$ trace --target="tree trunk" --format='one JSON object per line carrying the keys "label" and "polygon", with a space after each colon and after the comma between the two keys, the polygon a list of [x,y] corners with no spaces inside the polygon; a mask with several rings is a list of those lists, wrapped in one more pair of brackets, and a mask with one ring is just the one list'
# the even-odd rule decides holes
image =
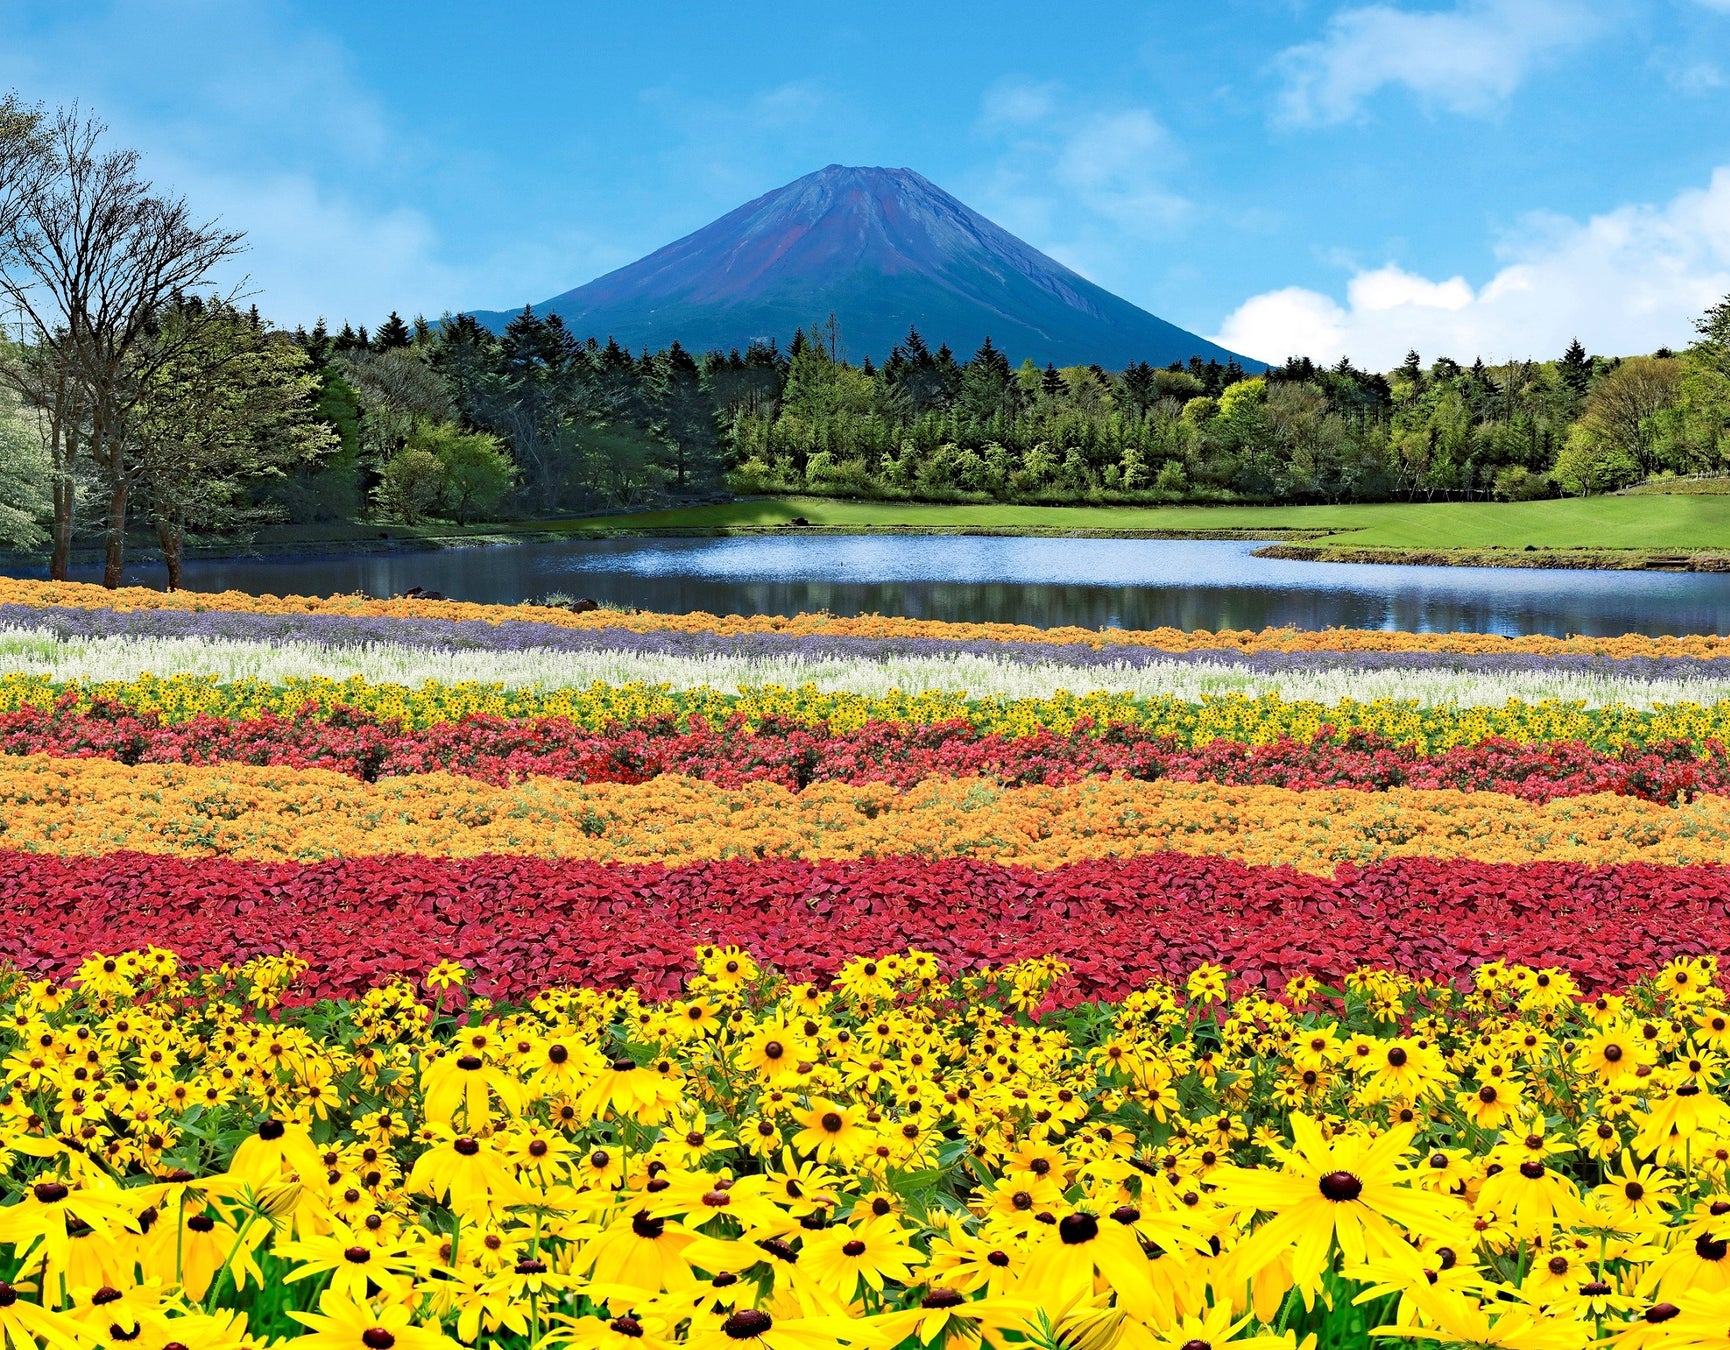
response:
{"label": "tree trunk", "polygon": [[68,578],[75,494],[74,484],[68,474],[55,474],[52,491],[54,514],[50,576],[53,581],[64,581]]}
{"label": "tree trunk", "polygon": [[103,585],[111,590],[120,588],[122,581],[128,488],[124,478],[116,475],[113,480],[110,497]]}
{"label": "tree trunk", "polygon": [[167,572],[167,590],[174,591],[181,589],[183,566],[184,529],[181,523],[158,519],[157,530]]}
{"label": "tree trunk", "polygon": [[78,447],[74,428],[75,406],[64,364],[57,367],[52,401],[49,409],[51,460],[53,483],[51,492],[54,514],[50,576],[53,581],[67,580],[77,495],[74,469]]}

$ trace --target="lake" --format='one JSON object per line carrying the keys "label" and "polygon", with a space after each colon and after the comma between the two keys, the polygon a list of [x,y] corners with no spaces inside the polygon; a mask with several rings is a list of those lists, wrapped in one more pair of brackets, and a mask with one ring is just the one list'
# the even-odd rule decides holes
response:
{"label": "lake", "polygon": [[[629,538],[291,559],[201,559],[188,562],[185,582],[191,589],[315,595],[357,591],[385,597],[418,585],[459,599],[508,603],[558,592],[649,610],[792,614],[808,611],[1055,625],[1253,629],[1276,626],[1600,635],[1709,633],[1730,630],[1730,575],[1333,564],[1256,558],[1254,542],[1028,537],[760,535],[697,539]],[[129,570],[129,580],[160,586],[161,566],[147,563]],[[74,573],[80,580],[100,577],[93,566]]]}

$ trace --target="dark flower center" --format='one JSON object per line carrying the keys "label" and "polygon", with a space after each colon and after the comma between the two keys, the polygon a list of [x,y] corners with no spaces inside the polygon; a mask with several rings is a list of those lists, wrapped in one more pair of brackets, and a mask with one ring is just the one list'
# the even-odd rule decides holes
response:
{"label": "dark flower center", "polygon": [[273,1118],[268,1118],[259,1124],[257,1131],[258,1137],[268,1142],[277,1140],[283,1137],[285,1133],[285,1126],[282,1122]]}
{"label": "dark flower center", "polygon": [[722,1323],[722,1330],[730,1339],[745,1340],[760,1337],[773,1326],[773,1320],[768,1313],[753,1309],[743,1309],[735,1312]]}
{"label": "dark flower center", "polygon": [[1363,1187],[1361,1180],[1352,1173],[1345,1171],[1336,1171],[1320,1177],[1318,1185],[1320,1192],[1325,1198],[1335,1202],[1344,1202],[1356,1200],[1361,1194]]}
{"label": "dark flower center", "polygon": [[64,1184],[57,1182],[45,1182],[36,1184],[33,1189],[33,1193],[37,1201],[44,1204],[54,1204],[65,1200],[70,1193],[69,1188]]}
{"label": "dark flower center", "polygon": [[644,1330],[640,1322],[632,1317],[626,1316],[615,1319],[609,1323],[609,1328],[616,1333],[631,1338],[640,1338],[644,1336]]}
{"label": "dark flower center", "polygon": [[1093,1215],[1085,1213],[1074,1213],[1064,1217],[1058,1224],[1059,1238],[1066,1245],[1078,1245],[1090,1242],[1097,1237],[1099,1230],[1098,1221]]}
{"label": "dark flower center", "polygon": [[346,1261],[357,1264],[370,1262],[371,1250],[365,1247],[356,1245],[345,1248],[343,1254]]}
{"label": "dark flower center", "polygon": [[851,1258],[856,1258],[864,1254],[866,1250],[866,1244],[860,1240],[854,1239],[845,1243],[842,1248],[843,1254]]}
{"label": "dark flower center", "polygon": [[361,1336],[362,1343],[371,1350],[390,1350],[395,1343],[396,1338],[391,1332],[382,1327],[372,1327],[364,1331]]}
{"label": "dark flower center", "polygon": [[465,1071],[471,1072],[481,1069],[484,1062],[479,1056],[471,1055],[465,1055],[458,1058],[456,1066]]}
{"label": "dark flower center", "polygon": [[1695,1245],[1696,1254],[1703,1260],[1714,1262],[1722,1261],[1730,1250],[1730,1243],[1710,1233],[1703,1233],[1697,1239]]}
{"label": "dark flower center", "polygon": [[665,1219],[651,1217],[645,1212],[639,1211],[632,1221],[633,1232],[640,1238],[651,1240],[659,1239],[663,1235]]}
{"label": "dark flower center", "polygon": [[940,1309],[956,1307],[965,1301],[964,1295],[953,1289],[942,1287],[933,1287],[921,1301],[921,1306],[925,1308]]}
{"label": "dark flower center", "polygon": [[455,1140],[452,1147],[460,1156],[469,1157],[477,1155],[480,1149],[478,1141],[472,1138],[466,1137]]}
{"label": "dark flower center", "polygon": [[1540,1179],[1545,1175],[1546,1169],[1543,1162],[1536,1160],[1528,1160],[1520,1165],[1519,1171],[1522,1176],[1530,1180]]}
{"label": "dark flower center", "polygon": [[758,1240],[757,1245],[768,1254],[786,1262],[798,1262],[798,1253],[789,1243],[782,1239],[776,1238]]}
{"label": "dark flower center", "polygon": [[1666,1322],[1678,1316],[1681,1310],[1678,1306],[1667,1302],[1663,1302],[1653,1305],[1644,1315],[1644,1320],[1649,1323],[1656,1324]]}

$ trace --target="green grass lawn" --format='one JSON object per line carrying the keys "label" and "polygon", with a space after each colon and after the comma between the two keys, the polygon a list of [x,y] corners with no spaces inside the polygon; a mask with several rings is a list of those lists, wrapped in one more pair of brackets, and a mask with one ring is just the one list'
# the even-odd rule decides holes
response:
{"label": "green grass lawn", "polygon": [[1618,548],[1679,551],[1730,548],[1730,496],[1616,496],[1519,503],[1356,504],[1336,506],[1252,507],[1052,507],[861,502],[789,497],[563,522],[550,528],[578,531],[707,529],[776,526],[802,515],[814,526],[866,529],[881,527],[1210,531],[1214,530],[1327,531],[1327,545],[1414,549],[1475,548]]}

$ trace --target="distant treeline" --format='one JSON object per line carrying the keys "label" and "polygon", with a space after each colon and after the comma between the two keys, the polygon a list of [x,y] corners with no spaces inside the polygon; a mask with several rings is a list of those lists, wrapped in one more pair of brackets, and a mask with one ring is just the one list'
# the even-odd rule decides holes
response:
{"label": "distant treeline", "polygon": [[244,247],[244,237],[144,180],[137,155],[76,106],[47,110],[0,91],[0,547],[47,554],[51,576],[66,576],[75,547],[101,540],[106,584],[120,584],[131,544],[147,531],[176,586],[188,545],[245,540],[265,527],[555,516],[699,500],[729,493],[792,492],[949,501],[1178,502],[1524,498],[1609,491],[1658,474],[1720,474],[1730,467],[1730,300],[1707,311],[1688,350],[1617,359],[1589,356],[1577,341],[1554,360],[1467,365],[1413,354],[1390,373],[1295,359],[1265,373],[1212,362],[1040,368],[986,342],[964,359],[913,331],[878,363],[849,361],[835,315],[795,333],[788,345],[696,354],[679,345],[639,353],[570,332],[559,319],[525,310],[496,335],[466,316],[409,323],[394,313],[374,331],[281,330],[214,284]]}
{"label": "distant treeline", "polygon": [[[394,314],[376,330],[294,333],[322,379],[325,403],[345,450],[274,490],[295,519],[337,518],[371,507],[393,515],[585,512],[730,493],[784,492],[958,501],[1109,502],[1519,499],[1609,491],[1655,475],[1713,473],[1730,469],[1730,303],[1701,317],[1698,342],[1685,351],[1624,358],[1591,357],[1577,341],[1554,360],[1464,365],[1445,356],[1425,363],[1416,351],[1389,373],[1294,358],[1263,373],[1196,359],[1169,365],[1038,367],[985,343],[965,359],[925,343],[915,328],[882,362],[845,360],[835,317],[795,333],[785,351],[772,344],[694,356],[680,345],[634,354],[526,310],[496,336],[466,316],[410,325]],[[489,438],[499,460],[466,495],[437,482],[458,433]]]}

